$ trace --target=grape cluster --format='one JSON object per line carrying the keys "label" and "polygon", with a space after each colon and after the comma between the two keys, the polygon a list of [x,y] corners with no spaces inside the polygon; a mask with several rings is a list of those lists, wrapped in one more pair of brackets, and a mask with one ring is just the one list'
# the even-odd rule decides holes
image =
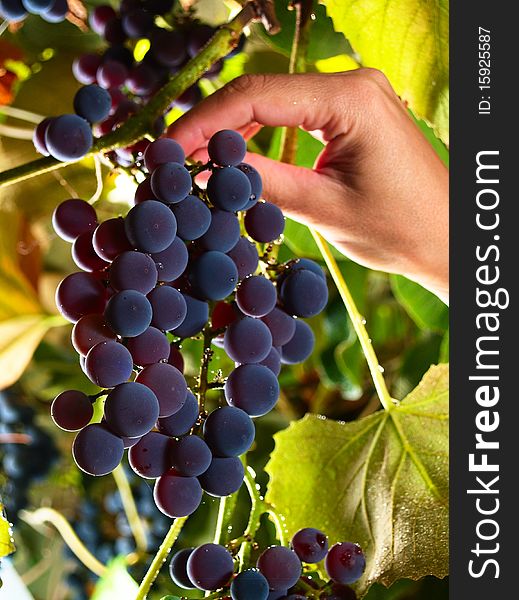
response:
{"label": "grape cluster", "polygon": [[51,436],[41,429],[35,421],[35,410],[23,401],[20,393],[15,387],[0,391],[0,433],[5,439],[5,443],[0,443],[0,455],[2,470],[8,479],[3,490],[3,498],[8,516],[11,521],[16,522],[18,512],[29,504],[28,493],[33,483],[43,480],[57,460],[59,455],[58,451]]}
{"label": "grape cluster", "polygon": [[[158,508],[171,517],[188,516],[199,506],[203,491],[218,498],[236,492],[243,482],[244,468],[239,456],[248,451],[256,435],[252,418],[264,415],[274,407],[279,395],[278,375],[282,365],[304,361],[312,351],[314,339],[310,326],[298,317],[312,317],[324,308],[328,296],[325,275],[316,263],[304,259],[276,266],[263,257],[261,272],[256,242],[270,245],[282,235],[285,221],[279,207],[261,200],[261,178],[256,170],[242,162],[246,152],[245,140],[234,131],[220,131],[211,138],[208,149],[211,161],[196,171],[210,170],[207,191],[201,190],[184,163],[184,150],[172,139],[160,139],[148,146],[143,157],[148,174],[136,190],[135,203],[125,218],[113,218],[99,224],[93,206],[76,198],[60,203],[53,215],[54,230],[64,239],[73,242],[72,257],[83,271],[69,275],[57,286],[56,303],[63,316],[74,323],[72,341],[86,376],[106,393],[103,421],[92,424],[92,399],[80,391],[68,390],[56,397],[52,406],[52,418],[61,429],[78,432],[73,444],[73,455],[78,466],[90,475],[106,475],[119,464],[127,447],[131,467],[142,477],[156,479],[154,495]],[[200,405],[185,381],[180,347],[182,340],[203,333],[205,339],[223,347],[236,366],[225,382],[224,393],[227,404],[206,415],[201,401]],[[241,235],[239,216],[243,216],[245,235]]]}
{"label": "grape cluster", "polygon": [[30,14],[39,15],[41,18],[50,23],[57,23],[65,20],[68,10],[68,4],[67,0],[0,0],[0,17],[10,22],[19,22],[23,20]]}
{"label": "grape cluster", "polygon": [[361,548],[356,544],[349,542],[338,543],[329,548],[327,535],[315,528],[306,528],[297,532],[292,539],[290,548],[282,546],[272,546],[263,551],[257,559],[256,568],[244,570],[234,575],[235,565],[233,555],[226,547],[211,542],[195,548],[185,548],[175,553],[170,561],[169,570],[172,581],[181,588],[211,591],[229,587],[231,600],[265,600],[283,598],[293,600],[306,597],[304,593],[300,593],[298,583],[302,577],[303,571],[302,562],[310,566],[325,560],[325,569],[331,580],[321,587],[314,585],[312,578],[303,578],[313,588],[311,596],[331,600],[355,600],[356,596],[349,586],[360,578],[365,568],[365,558]]}
{"label": "grape cluster", "polygon": [[33,135],[33,142],[37,151],[45,156],[50,155],[59,160],[64,161],[78,160],[85,156],[91,149],[93,142],[91,124],[104,120],[108,116],[111,105],[111,98],[109,92],[95,84],[90,84],[79,89],[74,98],[74,109],[76,114],[67,114],[56,117],[49,117],[42,120],[35,129]]}
{"label": "grape cluster", "polygon": [[[110,112],[94,128],[96,135],[102,136],[114,130],[140,109],[165,84],[169,77],[178,71],[203,48],[215,32],[214,28],[194,20],[190,13],[173,14],[175,29],[166,29],[156,24],[156,17],[167,15],[173,10],[173,0],[122,0],[117,11],[107,4],[93,8],[89,19],[91,28],[107,41],[108,47],[102,54],[83,54],[73,63],[73,72],[76,79],[86,85],[97,84],[108,91],[111,99]],[[129,147],[116,149],[111,155],[114,162],[126,167],[142,160],[142,156],[149,142],[143,139]],[[198,84],[194,84],[171,104],[185,111],[201,100],[202,95]],[[136,39],[145,39],[149,41],[149,49],[140,61],[136,61],[133,52]],[[203,76],[209,78],[217,76],[223,67],[223,60],[219,60]],[[153,136],[159,136],[165,128],[164,119],[160,116],[153,125]],[[241,50],[246,39],[242,36],[236,49],[231,52],[230,56]]]}

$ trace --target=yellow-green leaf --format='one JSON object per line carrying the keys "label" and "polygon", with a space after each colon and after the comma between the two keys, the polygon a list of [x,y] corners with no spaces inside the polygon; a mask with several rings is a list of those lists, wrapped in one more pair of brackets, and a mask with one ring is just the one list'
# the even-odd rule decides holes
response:
{"label": "yellow-green leaf", "polygon": [[270,476],[267,500],[284,516],[289,536],[302,527],[318,527],[329,535],[331,543],[348,540],[359,543],[365,552],[367,565],[365,573],[356,585],[357,592],[361,597],[375,581],[388,586],[400,578],[418,579],[430,574],[442,578],[448,573],[448,365],[432,366],[419,385],[396,407],[350,423],[341,423],[310,414],[275,435],[276,447],[266,468]]}
{"label": "yellow-green leaf", "polygon": [[41,314],[16,316],[0,322],[0,390],[16,382],[25,369],[38,345],[45,334],[51,327],[67,323],[60,317]]}
{"label": "yellow-green leaf", "polygon": [[0,558],[8,555],[15,551],[14,541],[12,536],[12,532],[10,524],[5,515],[3,505],[0,501]]}
{"label": "yellow-green leaf", "polygon": [[333,21],[335,30],[344,33],[364,66],[378,68],[384,72],[399,95],[406,101],[417,116],[427,121],[446,144],[449,139],[448,109],[449,89],[449,0],[364,0],[360,2],[353,0],[321,0]]}

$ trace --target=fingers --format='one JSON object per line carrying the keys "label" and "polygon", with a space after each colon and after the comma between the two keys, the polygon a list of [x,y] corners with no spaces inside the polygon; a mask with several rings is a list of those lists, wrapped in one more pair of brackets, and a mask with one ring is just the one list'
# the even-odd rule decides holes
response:
{"label": "fingers", "polygon": [[168,136],[177,140],[184,148],[188,156],[205,148],[210,137],[220,129],[232,129],[240,131],[246,137],[250,137],[262,126],[299,126],[310,131],[321,131],[326,142],[345,132],[354,124],[362,94],[359,71],[335,74],[275,75],[245,75],[234,80],[196,106],[169,127]]}

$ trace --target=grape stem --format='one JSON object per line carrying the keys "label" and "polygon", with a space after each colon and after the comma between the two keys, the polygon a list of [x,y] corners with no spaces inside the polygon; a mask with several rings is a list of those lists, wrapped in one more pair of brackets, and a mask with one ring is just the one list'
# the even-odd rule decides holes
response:
{"label": "grape stem", "polygon": [[[252,21],[262,19],[273,25],[270,29],[274,33],[276,28],[271,12],[271,3],[264,0],[254,0],[244,5],[241,11],[228,23],[218,29],[208,44],[159,90],[146,106],[115,130],[96,140],[88,156],[131,145],[152,132],[154,122],[166,112],[172,101],[179,97],[184,91],[196,83],[213,64],[224,57],[235,47],[244,28]],[[52,157],[43,157],[0,173],[0,188],[20,181],[64,167],[77,161],[61,162]]]}
{"label": "grape stem", "polygon": [[116,467],[112,473],[114,479],[120,495],[125,513],[131,530],[136,543],[137,550],[140,552],[145,552],[147,548],[147,540],[146,533],[135,502],[127,476],[121,464]]}
{"label": "grape stem", "polygon": [[21,511],[20,516],[23,520],[33,527],[37,529],[47,522],[52,524],[57,530],[69,548],[86,567],[95,574],[101,577],[105,574],[106,568],[83,544],[69,523],[63,515],[54,509],[46,507],[42,507],[34,511]]}
{"label": "grape stem", "polygon": [[[379,400],[384,409],[389,411],[394,407],[396,402],[390,395],[377,357],[365,326],[365,320],[358,310],[348,287],[327,242],[320,233],[313,229],[309,228],[342,299],[353,325],[368,365]],[[302,73],[306,71],[306,61],[311,25],[312,0],[299,0],[294,6],[296,13],[295,30],[289,66],[289,73]],[[296,165],[297,159],[297,128],[284,128],[280,152],[280,161]]]}
{"label": "grape stem", "polygon": [[208,323],[203,330],[203,348],[197,387],[197,395],[199,407],[199,413],[202,418],[205,417],[205,404],[206,394],[209,387],[208,377],[209,365],[213,355],[213,351],[211,348],[211,341],[215,335],[211,327]]}
{"label": "grape stem", "polygon": [[188,517],[182,517],[174,520],[159,549],[154,557],[150,566],[139,587],[135,600],[144,600],[157,576],[180,533]]}

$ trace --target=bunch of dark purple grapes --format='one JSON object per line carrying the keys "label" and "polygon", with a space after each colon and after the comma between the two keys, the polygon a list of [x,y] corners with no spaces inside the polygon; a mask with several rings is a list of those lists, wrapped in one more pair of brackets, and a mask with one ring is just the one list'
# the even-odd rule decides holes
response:
{"label": "bunch of dark purple grapes", "polygon": [[[106,475],[120,463],[125,448],[129,448],[129,464],[142,478],[157,478],[153,492],[158,508],[171,517],[187,516],[199,506],[203,491],[218,498],[236,492],[243,482],[244,468],[239,456],[248,451],[256,435],[252,418],[263,416],[275,406],[279,395],[278,375],[282,364],[302,362],[311,354],[315,340],[311,328],[298,317],[313,317],[325,307],[328,295],[325,274],[316,263],[304,259],[277,266],[263,256],[260,264],[256,242],[271,249],[284,230],[284,217],[277,206],[260,200],[262,179],[254,168],[243,162],[247,144],[237,132],[225,130],[213,135],[208,145],[210,163],[187,170],[183,149],[172,139],[161,139],[149,145],[143,157],[149,174],[136,191],[135,204],[124,218],[112,218],[98,225],[95,210],[85,201],[74,199],[59,204],[52,217],[55,230],[63,238],[73,242],[72,256],[83,272],[71,274],[60,283],[55,296],[60,312],[74,324],[72,340],[85,373],[106,395],[103,421],[91,424],[93,399],[78,391],[65,391],[54,400],[51,413],[57,425],[68,431],[80,430],[73,443],[73,455],[79,467],[91,475]],[[183,375],[182,340],[202,334],[207,345],[202,361],[210,359],[209,341],[221,345],[236,365],[224,384],[225,405],[206,415],[202,380],[192,394]],[[199,189],[194,175],[209,170],[207,190]],[[245,235],[241,235],[240,219],[243,215]]]}
{"label": "bunch of dark purple grapes", "polygon": [[10,22],[18,22],[23,21],[29,14],[39,15],[41,18],[50,23],[57,23],[65,20],[68,10],[68,5],[67,0],[0,0],[0,17]]}
{"label": "bunch of dark purple grapes", "polygon": [[94,84],[81,87],[76,93],[73,102],[75,114],[67,114],[55,117],[48,117],[41,121],[34,130],[33,141],[36,150],[45,156],[51,156],[62,161],[70,161],[82,159],[91,149],[93,143],[92,128],[93,124],[103,120],[108,116],[111,109],[111,97],[108,91]]}
{"label": "bunch of dark purple grapes", "polygon": [[[90,15],[90,24],[93,30],[106,40],[108,47],[102,55],[90,53],[81,56],[73,63],[73,74],[79,82],[87,85],[95,83],[109,91],[111,102],[110,114],[95,126],[95,134],[102,136],[114,130],[142,107],[165,84],[169,77],[178,71],[203,48],[215,32],[214,28],[195,21],[189,13],[176,13],[168,20],[174,23],[174,30],[158,26],[155,22],[157,16],[165,16],[172,12],[174,0],[122,0],[118,11],[107,5],[97,6]],[[149,141],[141,140],[130,147],[117,149],[113,154],[114,162],[127,167],[142,159],[142,155]],[[195,83],[171,104],[185,111],[201,100],[202,96],[199,86]],[[148,39],[151,45],[142,60],[136,61],[132,52],[136,39]],[[217,76],[223,67],[223,60],[219,60],[203,76],[209,78]],[[165,125],[163,119],[159,118],[154,125],[153,135],[157,137],[162,133]],[[242,37],[238,46],[229,56],[239,52],[246,38]]]}
{"label": "bunch of dark purple grapes", "polygon": [[[170,563],[170,575],[174,583],[181,588],[213,591],[230,587],[229,592],[232,600],[272,600],[277,599],[298,600],[308,597],[302,589],[311,588],[312,597],[330,600],[355,600],[356,596],[349,586],[360,578],[365,568],[365,558],[360,546],[351,542],[340,542],[328,548],[328,538],[322,531],[312,528],[304,528],[297,532],[292,539],[290,547],[274,545],[263,551],[257,559],[256,568],[244,570],[235,574],[235,561],[232,553],[224,546],[212,543],[205,544],[196,548],[186,548],[174,554]],[[321,586],[310,577],[303,577],[303,564],[314,565],[322,561],[330,581]]]}

